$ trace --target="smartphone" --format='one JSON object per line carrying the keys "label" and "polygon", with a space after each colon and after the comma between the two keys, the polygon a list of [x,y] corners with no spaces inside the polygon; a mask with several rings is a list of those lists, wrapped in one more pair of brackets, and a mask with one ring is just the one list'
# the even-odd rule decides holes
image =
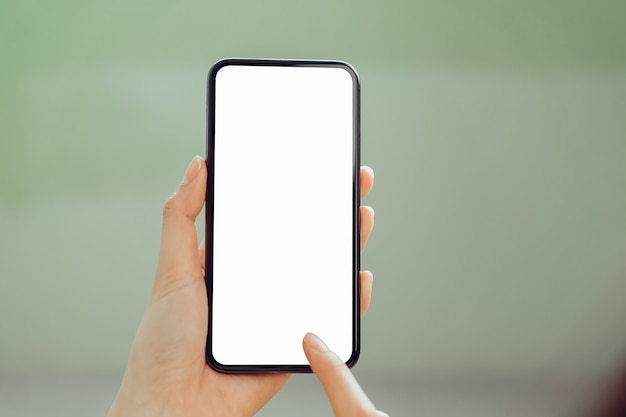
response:
{"label": "smartphone", "polygon": [[224,59],[211,67],[208,78],[207,123],[207,157],[208,177],[206,203],[206,279],[209,308],[206,362],[217,371],[228,373],[284,372],[312,372],[302,349],[302,340],[307,332],[314,332],[351,367],[359,357],[359,245],[360,89],[358,75],[352,66],[340,61],[243,59]]}

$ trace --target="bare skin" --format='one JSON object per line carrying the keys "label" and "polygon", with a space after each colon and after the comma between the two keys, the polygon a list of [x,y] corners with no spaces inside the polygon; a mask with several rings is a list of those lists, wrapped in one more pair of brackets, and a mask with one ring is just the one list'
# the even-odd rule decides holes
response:
{"label": "bare skin", "polygon": [[[165,204],[163,211],[163,227],[160,254],[150,298],[132,347],[124,377],[108,417],[134,416],[237,417],[251,417],[270,400],[288,381],[289,374],[232,375],[219,373],[206,365],[204,356],[208,313],[204,273],[204,243],[198,247],[195,220],[204,205],[207,175],[206,165],[202,157],[195,157],[188,166],[181,185]],[[303,342],[303,347],[314,371],[324,386],[337,417],[383,415],[361,413],[377,413],[348,370],[325,346],[315,335],[307,335]],[[374,212],[371,207],[361,206],[360,213],[361,250],[365,245],[374,225]],[[373,278],[371,272],[360,271],[362,314],[369,308]],[[361,196],[365,196],[372,188],[374,176],[370,168],[362,167],[360,172]],[[353,414],[352,410],[360,410],[361,414]]]}

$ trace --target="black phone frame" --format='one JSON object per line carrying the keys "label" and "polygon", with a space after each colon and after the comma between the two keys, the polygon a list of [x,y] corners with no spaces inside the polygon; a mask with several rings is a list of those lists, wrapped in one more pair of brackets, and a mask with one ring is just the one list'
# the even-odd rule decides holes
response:
{"label": "black phone frame", "polygon": [[208,302],[208,324],[205,354],[207,364],[220,373],[239,374],[264,373],[312,373],[310,365],[262,365],[258,364],[238,365],[225,365],[220,363],[213,357],[211,349],[212,334],[213,264],[213,237],[214,195],[215,117],[215,83],[217,74],[220,69],[228,65],[251,66],[325,67],[333,67],[345,69],[351,76],[353,81],[353,212],[352,220],[353,234],[353,335],[353,352],[345,364],[349,367],[355,366],[360,354],[360,282],[359,278],[360,264],[360,236],[359,219],[360,197],[360,82],[358,74],[352,65],[344,61],[334,60],[287,59],[233,58],[225,58],[215,63],[209,71],[207,82],[207,144],[206,161],[208,173],[206,192],[205,225],[205,278]]}

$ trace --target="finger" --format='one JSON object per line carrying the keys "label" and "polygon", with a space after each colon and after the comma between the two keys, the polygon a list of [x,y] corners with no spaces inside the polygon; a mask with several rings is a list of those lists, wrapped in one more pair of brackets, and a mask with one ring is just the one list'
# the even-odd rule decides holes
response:
{"label": "finger", "polygon": [[368,310],[371,300],[372,291],[373,283],[373,274],[369,271],[360,271],[359,275],[360,283],[360,314],[363,315]]}
{"label": "finger", "polygon": [[204,271],[206,267],[205,268],[206,258],[205,240],[204,238],[198,248],[198,253],[200,265],[202,270]]}
{"label": "finger", "polygon": [[376,416],[376,409],[361,388],[349,369],[335,353],[329,350],[327,346],[315,335],[311,333],[307,333],[303,340],[304,351],[314,373],[323,386],[334,413],[335,417],[362,416]]}
{"label": "finger", "polygon": [[361,200],[369,193],[373,186],[374,178],[374,172],[372,168],[368,166],[361,166],[360,171],[360,194]]}
{"label": "finger", "polygon": [[177,190],[166,203],[163,209],[163,220],[161,246],[155,282],[155,286],[161,281],[197,276],[201,271],[198,261],[198,249],[195,219],[200,212],[204,203],[205,197],[207,170],[204,158],[197,156],[192,159],[187,169],[182,183]]}
{"label": "finger", "polygon": [[374,220],[375,214],[373,208],[368,206],[361,206],[359,209],[359,216],[360,238],[360,250],[362,251],[365,247],[372,231],[374,226]]}

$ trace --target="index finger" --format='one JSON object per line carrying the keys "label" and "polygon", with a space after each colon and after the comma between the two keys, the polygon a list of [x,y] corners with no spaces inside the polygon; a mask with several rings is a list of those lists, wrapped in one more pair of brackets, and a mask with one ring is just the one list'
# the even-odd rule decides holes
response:
{"label": "index finger", "polygon": [[378,416],[385,415],[377,412],[374,406],[368,398],[348,368],[338,356],[328,348],[320,338],[311,333],[307,333],[303,340],[304,351],[313,371],[323,386],[334,413],[335,417],[364,416]]}

